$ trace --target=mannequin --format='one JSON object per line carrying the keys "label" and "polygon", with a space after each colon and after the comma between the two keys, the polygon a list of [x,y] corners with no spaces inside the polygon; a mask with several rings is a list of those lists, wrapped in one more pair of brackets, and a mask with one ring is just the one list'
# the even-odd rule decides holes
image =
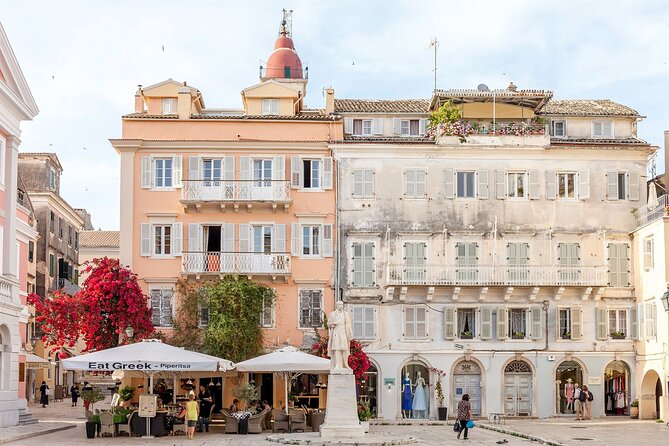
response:
{"label": "mannequin", "polygon": [[402,381],[402,418],[411,418],[412,414],[412,401],[413,397],[412,384],[408,372],[406,372],[405,376]]}
{"label": "mannequin", "polygon": [[574,385],[571,378],[567,378],[564,390],[564,395],[567,401],[567,406],[566,404],[565,412],[569,410],[573,413],[574,411]]}
{"label": "mannequin", "polygon": [[415,418],[427,418],[427,402],[426,389],[425,382],[421,375],[421,371],[418,371],[417,374],[414,393],[414,397],[412,405],[413,414]]}

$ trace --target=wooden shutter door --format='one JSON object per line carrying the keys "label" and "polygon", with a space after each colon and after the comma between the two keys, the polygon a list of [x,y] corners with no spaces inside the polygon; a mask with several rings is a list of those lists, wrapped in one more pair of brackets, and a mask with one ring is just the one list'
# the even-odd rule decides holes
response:
{"label": "wooden shutter door", "polygon": [[363,247],[363,282],[364,286],[373,286],[375,283],[374,258],[374,245],[371,243],[366,243],[362,245]]}
{"label": "wooden shutter door", "polygon": [[618,200],[618,172],[606,172],[607,196],[607,200]]}
{"label": "wooden shutter door", "polygon": [[537,169],[529,169],[529,188],[528,199],[540,199],[540,191],[539,170]]}
{"label": "wooden shutter door", "polygon": [[360,243],[355,243],[352,245],[353,257],[353,286],[363,286],[363,269],[362,246]]}
{"label": "wooden shutter door", "polygon": [[570,318],[571,324],[570,331],[572,340],[581,340],[582,336],[582,312],[580,307],[570,308]]}
{"label": "wooden shutter door", "polygon": [[358,169],[353,171],[352,178],[353,183],[352,186],[352,193],[353,197],[364,197],[364,192],[363,176],[364,174],[362,169]]}
{"label": "wooden shutter door", "polygon": [[444,169],[443,173],[444,187],[445,187],[444,192],[445,198],[449,198],[451,199],[455,197],[455,171],[452,169]]}
{"label": "wooden shutter door", "polygon": [[556,172],[553,170],[546,170],[545,174],[546,194],[546,199],[551,200],[555,200],[557,197],[557,185]]}
{"label": "wooden shutter door", "polygon": [[596,308],[596,338],[599,340],[606,340],[608,337],[607,322],[608,324],[608,313],[606,308]]}
{"label": "wooden shutter door", "polygon": [[456,335],[455,330],[455,309],[447,306],[444,310],[444,339],[454,339]]}
{"label": "wooden shutter door", "polygon": [[415,339],[415,307],[404,307],[404,317],[405,321],[404,328],[404,337],[407,339]]}
{"label": "wooden shutter door", "polygon": [[140,224],[140,234],[141,242],[140,244],[141,256],[149,256],[152,254],[151,249],[151,225],[147,223]]}
{"label": "wooden shutter door", "polygon": [[488,339],[492,338],[492,308],[481,308],[480,312],[481,318],[481,324],[480,339]]}
{"label": "wooden shutter door", "polygon": [[537,340],[542,338],[542,320],[541,313],[542,311],[540,307],[532,307],[530,310],[531,319],[530,334],[530,338]]}
{"label": "wooden shutter door", "polygon": [[504,307],[497,308],[497,339],[502,340],[507,339],[508,335],[508,331],[507,327],[508,321],[508,309]]}
{"label": "wooden shutter door", "polygon": [[428,333],[427,326],[427,310],[423,307],[415,307],[416,325],[416,339],[425,339]]}
{"label": "wooden shutter door", "polygon": [[146,189],[151,188],[152,184],[151,157],[147,156],[143,156],[141,159],[141,187]]}
{"label": "wooden shutter door", "polygon": [[590,198],[590,182],[589,180],[590,176],[588,170],[583,170],[578,172],[579,182],[579,187],[578,191],[580,199],[586,199]]}
{"label": "wooden shutter door", "polygon": [[488,170],[477,170],[478,190],[478,198],[483,199],[488,199],[489,195],[488,186],[489,185]]}

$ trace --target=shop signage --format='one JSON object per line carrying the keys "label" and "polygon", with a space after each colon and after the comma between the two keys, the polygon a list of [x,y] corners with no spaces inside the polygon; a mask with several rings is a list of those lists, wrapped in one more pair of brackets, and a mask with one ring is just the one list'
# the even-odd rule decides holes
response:
{"label": "shop signage", "polygon": [[172,363],[150,362],[146,361],[142,362],[124,362],[120,361],[112,362],[98,362],[92,361],[88,363],[88,370],[132,370],[149,371],[180,370],[191,370],[193,364],[187,363]]}
{"label": "shop signage", "polygon": [[395,383],[395,378],[384,378],[384,385],[386,386],[390,385],[394,385]]}
{"label": "shop signage", "polygon": [[138,415],[141,417],[156,417],[157,401],[157,395],[153,394],[141,394],[139,397],[139,406]]}
{"label": "shop signage", "polygon": [[588,385],[601,385],[602,379],[601,377],[589,377],[588,381]]}

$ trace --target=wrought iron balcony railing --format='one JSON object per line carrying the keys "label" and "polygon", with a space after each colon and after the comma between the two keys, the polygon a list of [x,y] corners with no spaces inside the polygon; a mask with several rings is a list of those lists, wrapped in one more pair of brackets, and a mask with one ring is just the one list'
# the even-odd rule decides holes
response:
{"label": "wrought iron balcony railing", "polygon": [[182,256],[182,273],[187,274],[262,274],[266,275],[285,274],[290,274],[291,270],[290,265],[290,254],[286,253],[251,253],[229,252],[184,252]]}

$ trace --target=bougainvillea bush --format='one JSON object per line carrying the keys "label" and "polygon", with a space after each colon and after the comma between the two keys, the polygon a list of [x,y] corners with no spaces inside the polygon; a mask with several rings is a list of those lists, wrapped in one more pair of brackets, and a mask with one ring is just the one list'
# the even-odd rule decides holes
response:
{"label": "bougainvillea bush", "polygon": [[118,346],[121,339],[127,341],[126,336],[119,336],[128,326],[134,329],[134,342],[143,339],[154,333],[148,299],[139,286],[136,275],[129,269],[120,265],[118,260],[105,257],[85,263],[85,271],[90,274],[84,282],[81,290],[73,295],[60,291],[54,292],[52,298],[45,299],[34,293],[28,296],[28,302],[35,307],[36,323],[44,333],[42,339],[52,352],[60,350],[64,347],[73,347],[80,338],[86,343],[85,351],[96,351]]}
{"label": "bougainvillea bush", "polygon": [[[360,381],[363,377],[364,373],[369,369],[370,365],[368,357],[362,348],[362,345],[356,340],[350,340],[350,354],[348,360],[348,364],[355,376],[356,383],[360,383]],[[320,337],[320,338],[312,347],[312,352],[318,356],[329,359],[327,354],[328,336]]]}

